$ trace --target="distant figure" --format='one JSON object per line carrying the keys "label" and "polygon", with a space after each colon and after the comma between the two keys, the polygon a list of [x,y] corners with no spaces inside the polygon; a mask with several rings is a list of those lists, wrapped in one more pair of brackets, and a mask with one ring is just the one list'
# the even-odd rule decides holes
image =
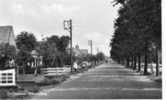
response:
{"label": "distant figure", "polygon": [[74,69],[75,73],[76,72],[78,68],[77,61],[75,61],[73,65]]}
{"label": "distant figure", "polygon": [[11,68],[15,67],[15,60],[14,59],[10,59],[9,62],[9,67]]}

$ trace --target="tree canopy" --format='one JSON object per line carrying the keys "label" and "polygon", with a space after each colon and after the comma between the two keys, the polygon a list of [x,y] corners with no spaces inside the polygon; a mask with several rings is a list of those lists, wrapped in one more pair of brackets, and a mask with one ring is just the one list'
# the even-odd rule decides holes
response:
{"label": "tree canopy", "polygon": [[9,67],[7,62],[11,59],[15,58],[16,54],[16,50],[15,46],[10,45],[7,43],[1,43],[0,46],[0,70],[2,68]]}
{"label": "tree canopy", "polygon": [[30,52],[35,49],[36,45],[37,45],[37,41],[34,35],[32,34],[34,33],[29,33],[25,31],[23,32],[21,32],[16,38],[16,44],[18,48],[18,49],[22,50],[26,50],[26,51]]}
{"label": "tree canopy", "polygon": [[100,52],[96,54],[96,59],[99,61],[101,61],[105,60],[105,57],[104,53]]}
{"label": "tree canopy", "polygon": [[43,57],[44,58],[43,61],[44,59],[44,64],[49,67],[62,67],[64,63],[64,59],[66,55],[67,57],[66,50],[66,49],[69,43],[69,38],[70,37],[66,36],[59,37],[55,35],[52,36],[47,38],[46,41],[41,41],[39,44],[39,50],[38,50]]}
{"label": "tree canopy", "polygon": [[36,49],[37,43],[37,41],[34,35],[32,34],[34,33],[30,33],[28,32],[24,31],[22,32],[18,35],[17,35],[16,39],[16,43],[18,50],[18,52],[16,58],[16,63],[21,66],[25,66],[29,60],[30,61],[32,59],[31,55],[31,51]]}
{"label": "tree canopy", "polygon": [[119,61],[123,59],[130,58],[133,56],[137,57],[138,56],[144,56],[145,63],[147,64],[147,58],[150,47],[151,49],[154,46],[160,50],[161,50],[161,0],[114,0],[114,5],[120,4],[121,6],[118,12],[120,14],[119,15],[115,22],[114,27],[115,28],[114,35],[111,41],[110,45],[112,48],[110,52],[111,53],[111,57],[115,60],[119,60]]}

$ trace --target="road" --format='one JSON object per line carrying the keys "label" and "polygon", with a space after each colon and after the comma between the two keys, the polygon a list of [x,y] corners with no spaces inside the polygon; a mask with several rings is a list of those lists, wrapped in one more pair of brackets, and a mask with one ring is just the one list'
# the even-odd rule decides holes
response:
{"label": "road", "polygon": [[50,89],[45,89],[40,92],[33,97],[33,99],[161,99],[162,92],[161,85],[160,83],[155,82],[151,80],[146,76],[141,76],[133,71],[129,69],[123,68],[125,67],[118,64],[113,63],[111,64],[103,64],[95,68],[81,74],[73,76],[70,79],[59,85]]}

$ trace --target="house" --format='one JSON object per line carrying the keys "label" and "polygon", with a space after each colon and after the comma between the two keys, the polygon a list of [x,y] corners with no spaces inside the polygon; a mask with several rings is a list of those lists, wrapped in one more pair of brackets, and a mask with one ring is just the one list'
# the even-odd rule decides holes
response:
{"label": "house", "polygon": [[[7,57],[4,55],[2,54],[4,53],[2,53],[0,61],[0,87],[7,87],[16,86],[16,71],[13,67],[12,69],[5,66],[8,64],[6,64],[7,60],[6,61]],[[14,36],[13,27],[11,26],[0,26],[0,44],[4,43],[8,43],[8,44],[13,46],[16,47],[15,37]],[[14,62],[12,61],[14,60],[10,60],[9,65],[9,67],[11,63],[13,65]]]}
{"label": "house", "polygon": [[15,37],[14,34],[13,27],[11,26],[0,26],[0,44],[3,43],[10,43],[8,44],[16,47]]}
{"label": "house", "polygon": [[[72,52],[74,56],[79,57],[84,57],[88,55],[88,50],[86,49],[80,49],[78,45],[76,45],[75,48],[72,48]],[[70,49],[68,47],[67,51],[70,55]]]}
{"label": "house", "polygon": [[88,54],[88,49],[81,49],[82,54],[83,56],[87,56]]}
{"label": "house", "polygon": [[73,52],[75,56],[80,57],[81,57],[82,54],[81,50],[80,50],[78,45],[76,45],[74,49],[73,47]]}
{"label": "house", "polygon": [[[9,58],[7,56],[5,50],[6,52],[6,45],[4,44],[8,43],[10,45],[15,47],[16,49],[16,44],[14,36],[13,27],[11,26],[0,26],[0,40],[1,48],[0,55],[1,53],[0,62],[0,67],[1,69],[8,68],[10,66],[9,63],[11,64],[12,67],[14,65],[11,63],[14,63],[12,59],[11,60],[12,56],[9,61]],[[13,54],[15,53],[11,53],[9,54]],[[15,52],[14,50],[13,52]],[[8,67],[6,67],[7,65]]]}

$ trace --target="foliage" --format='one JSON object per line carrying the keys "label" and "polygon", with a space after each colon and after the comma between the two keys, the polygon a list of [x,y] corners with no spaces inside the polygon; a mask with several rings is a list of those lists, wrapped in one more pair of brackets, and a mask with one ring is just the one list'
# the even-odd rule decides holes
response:
{"label": "foliage", "polygon": [[102,61],[105,60],[105,55],[101,52],[100,52],[96,54],[96,58],[98,61]]}
{"label": "foliage", "polygon": [[16,57],[16,62],[19,66],[23,66],[25,67],[28,61],[32,60],[31,51],[36,49],[37,43],[37,41],[35,37],[32,33],[26,32],[21,32],[16,38],[16,43],[19,50],[18,49],[18,53]]}
{"label": "foliage", "polygon": [[37,44],[37,42],[35,36],[31,33],[25,32],[21,32],[16,38],[16,43],[19,50],[21,50],[25,51],[30,52],[35,49],[35,48]]}
{"label": "foliage", "polygon": [[30,53],[31,52],[27,52],[23,50],[21,50],[17,53],[16,57],[16,61],[17,65],[25,67],[27,63],[28,62],[32,60],[33,59]]}
{"label": "foliage", "polygon": [[8,66],[7,62],[11,59],[15,58],[16,54],[16,48],[15,47],[10,45],[7,43],[1,43],[0,46],[0,65],[1,69],[3,67],[8,67]]}
{"label": "foliage", "polygon": [[[111,57],[115,60],[120,61],[134,57],[140,56],[144,56],[145,63],[145,67],[147,65],[149,49],[152,48],[152,44],[154,44],[156,48],[160,49],[161,51],[161,0],[115,0],[114,3],[117,4],[121,4],[121,6],[119,10],[119,16],[116,20],[114,26],[115,24],[115,29],[114,36],[110,44],[110,45],[112,48],[110,52],[111,53]],[[146,67],[145,70],[146,72]]]}
{"label": "foliage", "polygon": [[0,99],[7,99],[8,97],[8,91],[4,89],[0,89]]}
{"label": "foliage", "polygon": [[88,54],[87,56],[83,57],[82,56],[82,61],[88,61],[89,62],[96,61],[96,56],[94,55]]}
{"label": "foliage", "polygon": [[54,36],[49,37],[45,40],[47,41],[41,41],[39,44],[39,48],[38,50],[43,57],[45,67],[62,67],[65,62],[63,61],[66,61],[67,56],[68,56],[66,52],[66,49],[69,43],[69,38],[68,36],[64,36],[60,37],[54,35]]}

